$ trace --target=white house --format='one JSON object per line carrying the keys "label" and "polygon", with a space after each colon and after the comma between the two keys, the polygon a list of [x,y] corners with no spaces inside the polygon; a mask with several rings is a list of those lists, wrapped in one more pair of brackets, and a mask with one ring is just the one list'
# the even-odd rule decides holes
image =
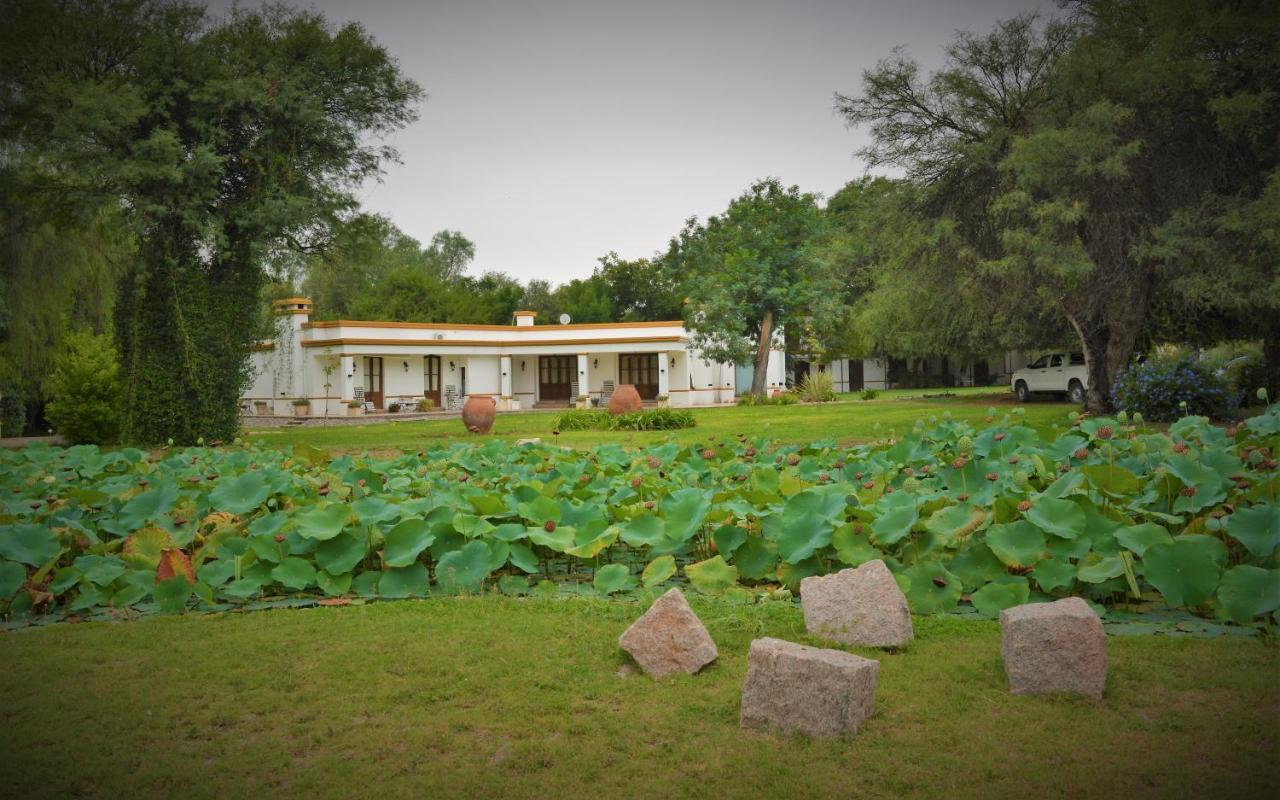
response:
{"label": "white house", "polygon": [[[273,341],[262,343],[252,355],[253,382],[243,396],[242,406],[251,413],[290,414],[294,399],[309,399],[312,414],[345,414],[347,402],[361,396],[379,410],[394,402],[413,405],[421,398],[431,399],[437,408],[457,407],[469,395],[493,395],[501,410],[570,405],[581,396],[605,400],[617,385],[634,384],[645,401],[665,396],[672,407],[702,406],[735,401],[735,365],[710,361],[692,349],[682,321],[534,325],[535,311],[516,311],[514,325],[448,324],[368,321],[310,321],[312,301],[294,297],[274,302],[278,330]],[[768,365],[768,387],[785,387],[783,351],[773,350]]]}
{"label": "white house", "polygon": [[963,359],[955,359],[944,356],[910,359],[871,358],[859,359],[841,359],[827,363],[803,364],[804,371],[830,372],[836,392],[850,392],[865,389],[888,389],[903,385],[954,386],[983,386],[1007,384],[1008,377],[1012,372],[1025,366],[1028,360],[1026,351],[1011,350],[986,357]]}

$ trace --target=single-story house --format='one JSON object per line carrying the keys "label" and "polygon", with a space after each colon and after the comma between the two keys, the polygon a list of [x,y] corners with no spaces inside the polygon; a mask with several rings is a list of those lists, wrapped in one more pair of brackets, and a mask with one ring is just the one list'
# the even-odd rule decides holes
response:
{"label": "single-story house", "polygon": [[[583,397],[605,403],[616,386],[632,383],[646,402],[665,398],[672,407],[704,406],[735,401],[735,365],[711,361],[693,349],[682,321],[534,325],[535,311],[515,311],[513,325],[363,321],[310,321],[312,301],[295,296],[275,301],[276,333],[273,341],[262,342],[252,355],[253,381],[241,399],[247,413],[290,414],[293,400],[310,400],[312,414],[344,414],[347,402],[358,399],[380,410],[394,403],[413,405],[425,397],[437,408],[458,408],[469,394],[494,396],[500,410],[571,406]],[[772,351],[768,366],[769,389],[785,387],[783,350]]]}
{"label": "single-story house", "polygon": [[1006,384],[1013,371],[1023,368],[1028,362],[1028,352],[1011,350],[977,358],[955,358],[944,356],[907,359],[887,358],[839,359],[824,363],[811,363],[797,360],[794,381],[798,384],[809,371],[830,372],[836,392],[853,392],[868,388],[873,389],[967,386],[984,386]]}

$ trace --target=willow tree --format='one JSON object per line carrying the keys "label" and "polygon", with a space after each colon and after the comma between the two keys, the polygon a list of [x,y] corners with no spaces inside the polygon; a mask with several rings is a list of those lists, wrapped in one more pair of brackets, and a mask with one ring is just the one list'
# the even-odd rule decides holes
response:
{"label": "willow tree", "polygon": [[[1217,286],[1220,308],[1237,319],[1276,312],[1280,301],[1263,293],[1275,261],[1260,256],[1259,227],[1237,226],[1239,245],[1228,249],[1224,230],[1258,201],[1276,164],[1275,130],[1280,129],[1280,105],[1274,101],[1280,62],[1274,31],[1280,23],[1280,10],[1268,3],[1205,4],[1191,0],[1082,0],[1068,5],[1069,20],[1041,25],[1033,16],[1003,22],[988,36],[961,35],[950,50],[948,65],[925,80],[914,63],[899,53],[865,75],[863,95],[837,98],[837,107],[852,124],[870,124],[874,142],[863,154],[874,164],[899,164],[930,193],[923,212],[954,226],[973,254],[954,263],[955,279],[980,281],[1025,307],[1030,315],[1056,314],[1069,324],[1085,355],[1089,373],[1087,405],[1091,411],[1107,411],[1115,376],[1128,364],[1141,337],[1161,335],[1151,309],[1162,304],[1198,310],[1206,306],[1187,291],[1206,284]],[[1191,252],[1218,251],[1217,259],[1190,259]]]}
{"label": "willow tree", "polygon": [[245,322],[255,311],[269,253],[284,247],[307,249],[323,239],[331,220],[354,207],[353,190],[397,154],[378,137],[412,121],[419,89],[357,24],[334,29],[319,15],[274,5],[212,21],[198,5],[156,0],[8,0],[14,26],[4,40],[15,69],[1,101],[24,121],[12,131],[19,148],[42,155],[44,182],[58,190],[111,201],[124,208],[137,240],[137,253],[120,278],[115,318],[126,396],[125,437],[138,441],[226,438],[238,429],[238,400],[248,377],[248,355],[258,328]]}
{"label": "willow tree", "polygon": [[695,347],[714,360],[755,364],[751,393],[762,396],[766,391],[768,359],[779,328],[788,323],[794,328],[823,328],[835,320],[840,308],[838,280],[822,261],[810,257],[810,244],[821,234],[825,221],[814,194],[801,193],[797,187],[785,187],[775,178],[756,182],[720,215],[709,217],[704,224],[693,218],[672,242],[663,264],[689,299],[685,307],[686,322]]}

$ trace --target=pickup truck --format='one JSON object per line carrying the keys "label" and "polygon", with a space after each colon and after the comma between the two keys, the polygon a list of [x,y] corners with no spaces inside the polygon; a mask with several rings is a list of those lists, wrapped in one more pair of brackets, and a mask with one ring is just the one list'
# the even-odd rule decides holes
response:
{"label": "pickup truck", "polygon": [[1088,377],[1083,354],[1059,352],[1044,355],[1011,375],[1011,387],[1021,402],[1028,402],[1034,393],[1052,393],[1065,394],[1072,403],[1084,403]]}

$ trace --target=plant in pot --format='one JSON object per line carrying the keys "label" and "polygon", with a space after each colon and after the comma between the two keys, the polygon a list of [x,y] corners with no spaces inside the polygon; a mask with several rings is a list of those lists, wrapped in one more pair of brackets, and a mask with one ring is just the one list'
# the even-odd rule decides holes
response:
{"label": "plant in pot", "polygon": [[388,405],[387,409],[388,413],[399,413],[401,409],[401,404],[398,402],[393,402]]}
{"label": "plant in pot", "polygon": [[264,415],[268,414],[269,406],[268,402],[264,400],[255,400],[253,403],[255,413],[259,415]]}
{"label": "plant in pot", "polygon": [[577,397],[576,408],[581,409],[590,409],[590,397],[586,394],[582,394]]}
{"label": "plant in pot", "polygon": [[657,406],[661,408],[666,408],[669,404],[668,400],[668,396],[664,395],[657,395],[656,400]]}
{"label": "plant in pot", "polygon": [[347,401],[348,416],[354,416],[362,414],[362,406],[360,402],[355,400]]}
{"label": "plant in pot", "polygon": [[305,398],[300,398],[292,401],[295,416],[301,417],[310,415],[310,400]]}

